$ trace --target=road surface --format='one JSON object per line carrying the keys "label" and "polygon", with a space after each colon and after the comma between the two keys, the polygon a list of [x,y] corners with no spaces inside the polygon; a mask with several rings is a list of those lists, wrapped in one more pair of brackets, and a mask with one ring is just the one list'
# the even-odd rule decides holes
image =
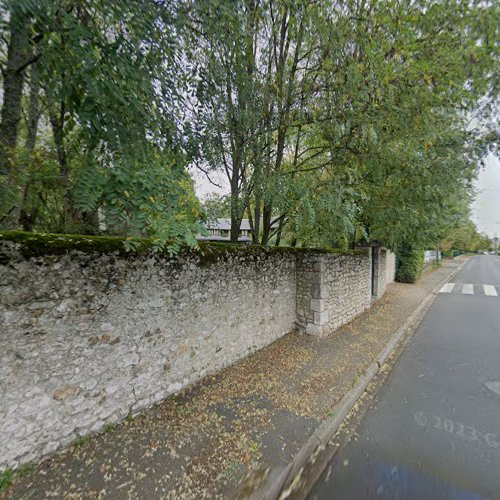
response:
{"label": "road surface", "polygon": [[442,288],[422,323],[411,339],[377,394],[373,406],[367,411],[355,433],[327,467],[309,495],[310,499],[466,499],[487,498],[500,499],[500,257],[482,255],[473,257],[450,282]]}

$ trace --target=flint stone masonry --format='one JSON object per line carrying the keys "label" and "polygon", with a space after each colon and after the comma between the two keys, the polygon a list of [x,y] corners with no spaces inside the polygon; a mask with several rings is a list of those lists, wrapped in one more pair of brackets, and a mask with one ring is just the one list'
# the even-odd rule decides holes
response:
{"label": "flint stone masonry", "polygon": [[142,410],[204,377],[267,345],[297,327],[309,333],[321,335],[345,323],[371,305],[371,260],[368,252],[355,255],[303,252],[232,252],[207,263],[196,254],[171,259],[160,256],[138,255],[133,257],[72,251],[66,254],[24,258],[17,243],[0,240],[0,469],[39,459],[67,445],[76,439]]}
{"label": "flint stone masonry", "polygon": [[307,333],[322,336],[348,322],[371,305],[371,266],[369,250],[365,249],[356,255],[315,254],[298,256],[297,261],[297,322],[299,327]]}

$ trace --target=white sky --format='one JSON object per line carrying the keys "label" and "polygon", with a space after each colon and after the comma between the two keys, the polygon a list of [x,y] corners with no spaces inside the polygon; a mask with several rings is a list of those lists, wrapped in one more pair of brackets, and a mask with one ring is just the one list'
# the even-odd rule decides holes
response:
{"label": "white sky", "polygon": [[217,173],[210,172],[210,179],[221,187],[219,188],[209,182],[205,174],[197,168],[193,167],[189,169],[194,180],[196,193],[200,200],[204,200],[208,195],[213,193],[224,194],[230,192],[229,185],[226,175],[223,172]]}
{"label": "white sky", "polygon": [[484,232],[492,238],[495,234],[500,235],[500,160],[491,155],[486,158],[486,165],[480,174],[477,183],[477,194],[476,199],[472,206],[472,219],[478,227],[479,231]]}

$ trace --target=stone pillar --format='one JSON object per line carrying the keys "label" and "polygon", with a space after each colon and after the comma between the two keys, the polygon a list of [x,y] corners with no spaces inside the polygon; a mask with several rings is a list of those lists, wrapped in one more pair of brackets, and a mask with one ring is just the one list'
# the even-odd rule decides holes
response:
{"label": "stone pillar", "polygon": [[327,305],[328,291],[326,281],[326,269],[325,256],[310,254],[298,257],[297,268],[297,325],[299,330],[311,335],[322,335],[325,326],[329,320],[329,313],[327,309]]}
{"label": "stone pillar", "polygon": [[394,253],[388,250],[386,252],[386,285],[390,283],[394,282],[395,278],[396,266],[396,257]]}
{"label": "stone pillar", "polygon": [[313,313],[313,320],[312,324],[307,324],[306,333],[316,335],[322,335],[324,327],[329,322],[329,313],[327,309],[328,290],[326,283],[326,263],[320,260],[313,263],[313,270],[311,280],[312,282],[310,288],[310,309]]}
{"label": "stone pillar", "polygon": [[371,261],[372,269],[372,295],[373,299],[378,299],[384,294],[386,285],[386,273],[387,275],[386,267],[387,251],[383,248],[375,245],[372,249],[372,263]]}
{"label": "stone pillar", "polygon": [[380,248],[375,246],[371,247],[371,275],[372,283],[371,287],[372,293],[372,299],[375,299],[379,297],[379,282],[380,260]]}

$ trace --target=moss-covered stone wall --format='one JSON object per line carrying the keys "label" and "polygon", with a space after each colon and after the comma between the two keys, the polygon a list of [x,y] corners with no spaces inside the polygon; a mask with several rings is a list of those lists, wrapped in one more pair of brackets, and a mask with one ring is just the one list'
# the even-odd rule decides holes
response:
{"label": "moss-covered stone wall", "polygon": [[[358,290],[369,293],[370,283],[366,280],[369,254],[362,250],[352,255],[331,251],[221,244],[202,242],[197,249],[184,249],[174,258],[163,252],[152,252],[152,240],[136,240],[133,252],[126,250],[123,239],[99,237],[2,232],[0,236],[0,467],[13,467],[51,453],[78,438],[150,406],[184,387],[265,346],[299,326],[311,333],[321,333],[350,319],[368,304],[350,295],[353,282]],[[323,281],[327,284],[327,297],[323,295]]]}
{"label": "moss-covered stone wall", "polygon": [[[145,254],[154,254],[164,257],[169,256],[168,250],[155,251],[155,241],[147,238],[131,238],[45,233],[38,233],[18,231],[0,231],[0,240],[9,241],[19,245],[20,252],[26,257],[30,257],[46,255],[61,255],[75,250],[83,253],[116,254],[125,257],[132,257]],[[363,254],[363,250],[356,249],[352,250],[290,247],[284,246],[267,246],[248,244],[237,244],[201,241],[196,248],[182,247],[179,253],[181,256],[196,255],[202,260],[208,263],[216,261],[228,255],[263,256],[281,254],[326,254],[359,255]]]}

